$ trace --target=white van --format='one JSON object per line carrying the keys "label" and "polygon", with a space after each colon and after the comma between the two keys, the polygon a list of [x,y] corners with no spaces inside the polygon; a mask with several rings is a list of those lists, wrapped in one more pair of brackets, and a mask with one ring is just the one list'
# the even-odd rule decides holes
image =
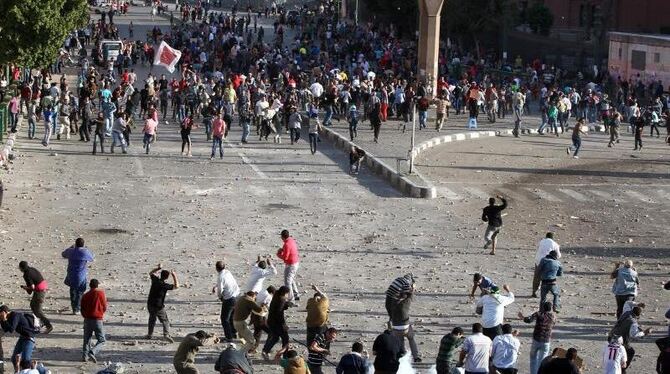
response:
{"label": "white van", "polygon": [[108,61],[112,60],[116,61],[121,53],[122,49],[123,49],[123,45],[122,41],[118,40],[103,40],[101,43],[101,51],[102,55],[103,63],[107,63]]}

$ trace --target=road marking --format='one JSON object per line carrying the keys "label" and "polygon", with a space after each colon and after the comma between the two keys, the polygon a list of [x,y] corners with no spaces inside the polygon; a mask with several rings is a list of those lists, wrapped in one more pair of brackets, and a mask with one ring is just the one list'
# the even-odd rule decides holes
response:
{"label": "road marking", "polygon": [[583,194],[571,189],[561,189],[559,188],[558,190],[563,193],[569,196],[575,200],[582,202],[585,202],[590,200],[588,197]]}
{"label": "road marking", "polygon": [[554,202],[562,202],[562,200],[547,192],[543,190],[538,189],[524,188],[526,190],[542,199],[543,199]]}
{"label": "road marking", "polygon": [[450,189],[446,187],[439,187],[437,188],[440,194],[450,200],[460,200],[463,198],[462,197]]}
{"label": "road marking", "polygon": [[286,185],[282,187],[282,188],[286,194],[289,200],[295,200],[300,199],[304,197],[304,195],[296,186],[292,185]]}
{"label": "road marking", "polygon": [[662,199],[666,200],[666,202],[670,202],[670,192],[666,191],[668,190],[660,189],[656,190],[656,191],[659,196],[661,196]]}
{"label": "road marking", "polygon": [[231,149],[235,150],[235,151],[241,159],[243,163],[249,165],[254,172],[262,179],[270,179],[265,173],[258,168],[258,166],[253,163],[250,159],[246,157],[245,153],[240,150],[235,144],[231,143],[226,140],[225,142]]}
{"label": "road marking", "polygon": [[644,195],[636,191],[631,190],[627,190],[623,192],[629,196],[644,202],[651,203],[655,203],[655,201],[647,196]]}

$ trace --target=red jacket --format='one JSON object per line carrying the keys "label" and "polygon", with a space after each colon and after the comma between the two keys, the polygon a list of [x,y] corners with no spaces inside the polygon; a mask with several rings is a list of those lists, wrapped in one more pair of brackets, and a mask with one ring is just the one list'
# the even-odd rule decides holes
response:
{"label": "red jacket", "polygon": [[89,319],[102,320],[107,309],[107,302],[105,294],[103,290],[95,288],[91,290],[83,295],[81,302],[81,313],[84,318]]}
{"label": "red jacket", "polygon": [[299,257],[297,244],[294,239],[294,238],[290,237],[284,240],[284,244],[282,248],[277,252],[277,256],[284,261],[285,265],[291,265],[295,264],[299,262]]}

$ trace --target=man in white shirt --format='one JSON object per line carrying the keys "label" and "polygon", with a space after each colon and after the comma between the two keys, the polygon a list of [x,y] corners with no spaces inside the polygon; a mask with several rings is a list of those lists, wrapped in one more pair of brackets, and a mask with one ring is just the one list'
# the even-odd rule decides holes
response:
{"label": "man in white shirt", "polygon": [[608,344],[606,344],[603,353],[603,362],[604,374],[622,374],[622,369],[627,368],[626,364],[628,357],[625,349],[623,345],[623,338],[619,336],[613,336]]}
{"label": "man in white shirt", "polygon": [[543,258],[547,256],[551,251],[556,251],[558,260],[561,256],[560,250],[560,246],[555,242],[553,238],[554,236],[552,232],[548,232],[545,237],[539,243],[535,259],[535,265],[533,278],[532,283],[532,297],[537,299],[537,291],[539,288],[541,281],[539,271],[539,264]]}
{"label": "man in white shirt", "polygon": [[222,303],[220,318],[226,339],[231,340],[235,338],[236,334],[233,324],[233,312],[236,299],[240,292],[239,287],[231,272],[225,268],[225,263],[221,261],[216,262],[217,279],[216,283],[212,290],[212,293],[216,293],[217,297]]}
{"label": "man in white shirt", "polygon": [[499,374],[516,374],[517,372],[516,365],[520,346],[520,342],[515,336],[518,335],[518,331],[513,331],[511,324],[504,324],[502,327],[503,335],[496,336],[493,341],[492,346],[493,365]]}
{"label": "man in white shirt", "polygon": [[271,261],[271,257],[266,257],[262,259],[259,255],[255,264],[251,266],[251,270],[248,281],[246,287],[246,291],[252,291],[258,294],[263,290],[263,285],[264,281],[267,277],[272,276],[277,274],[277,269]]}
{"label": "man in white shirt", "polygon": [[501,295],[499,288],[497,286],[491,288],[491,292],[481,297],[476,304],[478,313],[481,313],[482,317],[483,333],[491,339],[503,334],[501,326],[504,319],[504,312],[505,306],[509,305],[514,302],[514,295],[511,291],[508,285],[503,285],[503,289],[509,294],[507,296]]}
{"label": "man in white shirt", "polygon": [[489,362],[492,346],[492,340],[483,334],[483,326],[479,323],[475,323],[472,327],[473,334],[469,336],[464,340],[463,347],[460,354],[458,366],[464,366],[466,373],[489,373]]}

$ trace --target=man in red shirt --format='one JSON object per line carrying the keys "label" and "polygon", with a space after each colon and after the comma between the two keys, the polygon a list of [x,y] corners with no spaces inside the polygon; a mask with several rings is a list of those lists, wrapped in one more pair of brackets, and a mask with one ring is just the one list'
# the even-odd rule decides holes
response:
{"label": "man in red shirt", "polygon": [[297,306],[293,301],[299,301],[299,291],[296,280],[295,280],[299,266],[299,258],[298,247],[295,239],[290,236],[288,230],[284,230],[280,233],[284,244],[277,252],[277,256],[285,262],[284,278],[285,286],[289,288],[289,298],[288,302],[290,306]]}
{"label": "man in red shirt", "polygon": [[[100,282],[96,279],[91,279],[90,284],[90,290],[84,294],[81,300],[81,313],[84,318],[83,362],[91,361],[97,363],[96,356],[106,341],[103,326],[103,321],[104,315],[107,309],[107,301],[104,291],[98,288]],[[94,332],[97,340],[96,344],[91,348],[90,341]]]}
{"label": "man in red shirt", "polygon": [[210,160],[214,159],[216,148],[218,147],[221,160],[223,158],[223,151],[222,142],[225,135],[227,125],[223,119],[220,110],[212,124],[212,135],[213,139]]}

